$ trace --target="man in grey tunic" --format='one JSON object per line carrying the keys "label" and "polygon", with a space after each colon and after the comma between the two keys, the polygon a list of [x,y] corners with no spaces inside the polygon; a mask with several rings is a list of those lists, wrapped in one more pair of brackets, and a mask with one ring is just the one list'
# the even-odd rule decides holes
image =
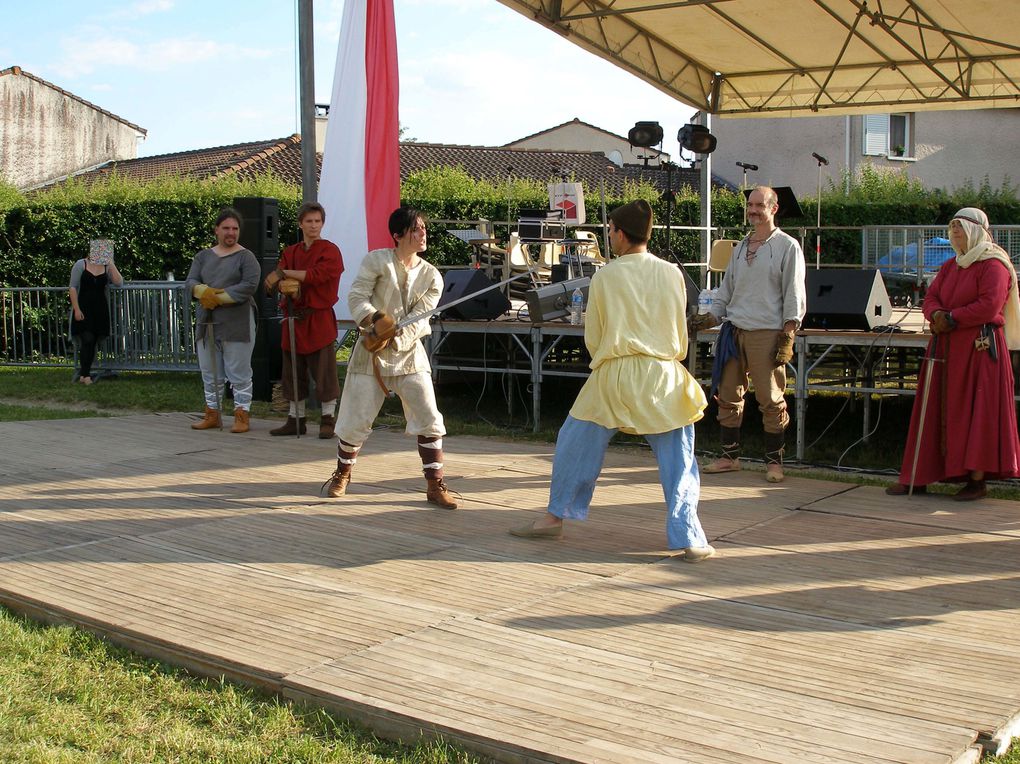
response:
{"label": "man in grey tunic", "polygon": [[200,303],[196,308],[196,343],[204,390],[205,410],[203,419],[193,424],[192,429],[202,430],[221,427],[220,397],[224,376],[231,384],[234,402],[234,422],[230,432],[241,433],[249,431],[249,413],[253,391],[251,358],[256,332],[254,295],[261,277],[261,268],[254,254],[238,243],[241,222],[239,212],[226,207],[218,216],[215,228],[217,244],[196,254],[186,279],[187,292]]}
{"label": "man in grey tunic", "polygon": [[723,455],[702,469],[707,474],[740,470],[740,429],[749,377],[762,413],[765,436],[766,479],[770,482],[783,481],[782,457],[785,444],[785,430],[789,422],[785,397],[787,363],[792,360],[795,335],[806,311],[805,262],[799,243],[774,225],[774,219],[778,209],[777,195],[771,187],[759,186],[748,197],[748,218],[754,228],[736,249],[713,301],[711,312],[691,318],[691,329],[696,331],[718,325],[727,318],[733,329],[736,353],[724,366],[717,397]]}
{"label": "man in grey tunic", "polygon": [[[444,420],[437,407],[428,356],[420,340],[432,332],[427,319],[412,322],[394,332],[396,322],[424,315],[435,309],[442,293],[443,281],[438,269],[418,256],[427,249],[425,221],[420,211],[407,207],[400,207],[390,215],[388,225],[395,247],[372,250],[366,256],[350,288],[348,303],[351,315],[364,332],[351,355],[337,416],[338,466],[329,481],[328,496],[335,498],[345,495],[358,454],[389,391],[402,399],[407,434],[416,436],[427,485],[427,501],[444,508],[455,509],[457,505],[444,480],[443,453]],[[385,344],[372,353],[366,346],[367,337],[381,338]]]}

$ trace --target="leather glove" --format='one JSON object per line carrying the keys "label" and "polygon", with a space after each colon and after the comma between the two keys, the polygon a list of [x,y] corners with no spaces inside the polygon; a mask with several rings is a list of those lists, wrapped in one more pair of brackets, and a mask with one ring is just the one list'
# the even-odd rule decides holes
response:
{"label": "leather glove", "polygon": [[778,335],[775,355],[774,359],[777,367],[783,366],[791,361],[794,355],[795,331],[781,331]]}
{"label": "leather glove", "polygon": [[955,328],[956,324],[950,317],[948,312],[939,310],[934,313],[931,320],[931,329],[934,334],[942,334],[950,332]]}
{"label": "leather glove", "polygon": [[219,306],[220,302],[217,296],[217,290],[210,288],[204,290],[199,298],[201,305],[208,310],[213,310]]}
{"label": "leather glove", "polygon": [[285,278],[279,281],[278,285],[279,293],[293,300],[298,300],[301,295],[301,281],[291,278]]}
{"label": "leather glove", "polygon": [[721,320],[711,313],[703,313],[701,314],[696,314],[688,319],[688,329],[691,334],[695,334],[700,331],[712,328],[721,324]]}
{"label": "leather glove", "polygon": [[276,290],[279,283],[286,278],[286,277],[282,269],[278,268],[268,275],[264,281],[264,287],[267,294],[271,294]]}
{"label": "leather glove", "polygon": [[386,347],[397,333],[396,319],[384,312],[378,310],[372,317],[370,322],[366,322],[361,329],[363,345],[370,352],[378,352]]}

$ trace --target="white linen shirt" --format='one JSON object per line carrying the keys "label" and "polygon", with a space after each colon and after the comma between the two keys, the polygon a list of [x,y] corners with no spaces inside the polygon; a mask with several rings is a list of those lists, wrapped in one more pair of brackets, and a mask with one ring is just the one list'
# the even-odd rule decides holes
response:
{"label": "white linen shirt", "polygon": [[[352,317],[359,325],[377,311],[389,313],[398,321],[427,313],[435,308],[442,294],[443,280],[437,268],[420,258],[413,268],[407,269],[401,264],[393,247],[370,251],[366,256],[350,288],[348,304]],[[431,371],[428,355],[419,339],[432,334],[429,319],[423,319],[404,327],[388,346],[378,353],[380,372],[383,376],[396,376]],[[352,353],[348,369],[351,373],[373,374],[372,358],[359,339]]]}
{"label": "white linen shirt", "polygon": [[733,254],[720,286],[715,295],[711,312],[719,319],[728,318],[735,327],[745,330],[781,330],[787,321],[794,321],[799,326],[806,311],[805,263],[800,245],[794,238],[777,228],[758,249],[752,263],[748,265],[746,256],[750,236],[744,238]]}

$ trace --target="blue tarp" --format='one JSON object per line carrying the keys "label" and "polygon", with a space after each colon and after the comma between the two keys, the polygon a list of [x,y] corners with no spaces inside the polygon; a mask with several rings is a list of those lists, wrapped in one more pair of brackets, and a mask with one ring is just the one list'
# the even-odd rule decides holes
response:
{"label": "blue tarp", "polygon": [[[905,246],[895,247],[886,255],[878,259],[877,268],[885,273],[917,273],[918,267],[917,242]],[[939,237],[934,237],[924,242],[923,250],[923,271],[928,272],[935,272],[948,259],[953,256],[954,252],[947,238]]]}

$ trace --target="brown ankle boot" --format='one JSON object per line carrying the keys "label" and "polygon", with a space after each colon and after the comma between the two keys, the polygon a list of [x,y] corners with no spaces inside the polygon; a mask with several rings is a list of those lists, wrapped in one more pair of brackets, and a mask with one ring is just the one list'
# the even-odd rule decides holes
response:
{"label": "brown ankle boot", "polygon": [[300,434],[306,434],[307,429],[306,424],[306,418],[302,416],[299,420],[289,415],[286,422],[279,427],[270,430],[270,436],[294,436],[298,434],[300,428]]}
{"label": "brown ankle boot", "polygon": [[322,415],[320,419],[319,431],[318,435],[319,439],[331,439],[334,435],[336,421],[334,416],[328,415]]}
{"label": "brown ankle boot", "polygon": [[327,496],[331,498],[337,498],[345,495],[351,478],[351,472],[350,468],[338,467],[334,472],[328,482]]}
{"label": "brown ankle boot", "polygon": [[233,433],[244,433],[249,431],[250,427],[250,416],[248,410],[238,409],[234,409],[234,422],[230,432]]}
{"label": "brown ankle boot", "polygon": [[458,505],[449,491],[449,488],[442,478],[426,478],[428,487],[427,490],[427,501],[443,508],[448,509],[456,509]]}
{"label": "brown ankle boot", "polygon": [[221,427],[221,420],[220,411],[206,407],[203,419],[197,422],[191,424],[191,428],[195,430],[205,430]]}

